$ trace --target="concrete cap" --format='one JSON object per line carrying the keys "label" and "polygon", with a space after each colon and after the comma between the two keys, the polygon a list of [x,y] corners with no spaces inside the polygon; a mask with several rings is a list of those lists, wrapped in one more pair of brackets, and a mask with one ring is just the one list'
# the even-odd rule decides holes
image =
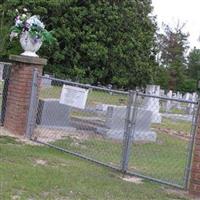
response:
{"label": "concrete cap", "polygon": [[31,64],[42,65],[46,65],[47,63],[47,59],[45,59],[37,57],[26,56],[18,55],[11,55],[10,54],[9,59],[12,61],[18,62]]}

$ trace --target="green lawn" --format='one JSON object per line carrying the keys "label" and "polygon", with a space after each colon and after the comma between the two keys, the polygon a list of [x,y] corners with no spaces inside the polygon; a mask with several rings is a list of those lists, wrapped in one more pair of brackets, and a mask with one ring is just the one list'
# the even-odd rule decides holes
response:
{"label": "green lawn", "polygon": [[137,184],[124,181],[120,178],[121,174],[111,170],[77,158],[53,149],[48,148],[45,146],[33,146],[15,141],[15,139],[9,137],[1,136],[0,141],[0,199],[5,200],[19,199],[22,200],[76,200],[99,200],[152,200],[190,199],[179,192],[169,192],[169,188],[151,182],[145,181],[141,184]]}
{"label": "green lawn", "polygon": [[163,117],[162,119],[162,123],[160,124],[153,124],[152,127],[155,128],[159,128],[173,130],[177,132],[177,134],[181,132],[181,133],[189,136],[190,135],[192,123],[187,121],[178,120],[176,121],[172,119],[166,118]]}
{"label": "green lawn", "polygon": [[[158,133],[158,138],[156,143],[136,143],[132,145],[131,149],[129,167],[129,171],[138,173],[163,180],[168,181],[175,184],[184,185],[184,172],[186,163],[188,142],[162,133]],[[85,140],[79,140],[72,138],[68,137],[66,138],[52,143],[55,145],[74,152],[82,154],[99,161],[119,167],[121,162],[122,148],[122,142],[92,137]]]}
{"label": "green lawn", "polygon": [[[89,93],[88,97],[87,104],[91,106],[91,105],[95,105],[99,103],[101,104],[105,103],[104,104],[125,105],[127,104],[127,95],[112,93],[114,94],[109,94],[109,92],[102,91],[98,90],[91,90]],[[44,98],[42,99],[49,98],[55,98],[59,99],[61,93],[62,87],[58,86],[54,86],[47,88],[43,87],[40,92],[40,98]]]}

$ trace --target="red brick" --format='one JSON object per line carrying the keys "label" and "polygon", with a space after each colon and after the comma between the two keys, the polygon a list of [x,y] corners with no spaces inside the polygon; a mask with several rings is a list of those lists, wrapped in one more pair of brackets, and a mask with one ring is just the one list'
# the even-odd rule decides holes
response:
{"label": "red brick", "polygon": [[[12,66],[9,84],[8,89],[7,104],[7,108],[6,110],[4,126],[9,130],[15,134],[19,134],[24,135],[26,130],[26,126],[28,113],[30,99],[33,70],[38,67],[38,71],[41,75],[43,66],[36,64],[22,63],[18,62],[14,62]],[[38,84],[40,81],[42,80],[38,80]]]}

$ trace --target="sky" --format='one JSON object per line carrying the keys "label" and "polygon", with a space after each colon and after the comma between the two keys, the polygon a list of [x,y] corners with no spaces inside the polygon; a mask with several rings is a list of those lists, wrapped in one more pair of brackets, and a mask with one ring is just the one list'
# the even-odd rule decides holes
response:
{"label": "sky", "polygon": [[200,35],[200,0],[152,0],[154,8],[154,13],[157,17],[158,26],[161,27],[163,22],[173,27],[176,26],[177,22],[179,21],[182,23],[186,23],[186,24],[183,30],[187,33],[187,32],[190,34],[189,41],[190,48],[193,48],[195,46],[200,49],[200,41],[198,41],[198,39]]}

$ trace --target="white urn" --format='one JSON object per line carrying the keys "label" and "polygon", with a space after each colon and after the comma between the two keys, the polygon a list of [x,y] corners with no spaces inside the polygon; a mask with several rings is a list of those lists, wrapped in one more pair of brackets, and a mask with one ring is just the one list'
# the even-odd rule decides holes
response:
{"label": "white urn", "polygon": [[20,41],[21,47],[22,47],[24,51],[21,55],[27,56],[38,57],[39,57],[36,53],[40,48],[42,44],[42,40],[40,39],[31,37],[30,33],[27,31],[26,31],[22,33],[20,37]]}

